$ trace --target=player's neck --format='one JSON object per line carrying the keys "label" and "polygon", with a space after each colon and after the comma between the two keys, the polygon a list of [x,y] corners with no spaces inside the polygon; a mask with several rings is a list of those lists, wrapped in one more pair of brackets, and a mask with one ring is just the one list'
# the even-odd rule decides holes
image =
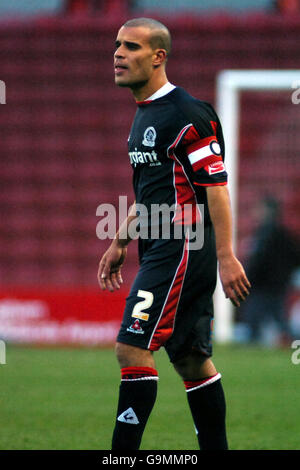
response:
{"label": "player's neck", "polygon": [[165,74],[164,74],[159,77],[158,77],[154,80],[150,80],[145,84],[142,87],[133,89],[132,87],[132,91],[134,97],[137,102],[144,101],[151,96],[168,82],[168,80]]}

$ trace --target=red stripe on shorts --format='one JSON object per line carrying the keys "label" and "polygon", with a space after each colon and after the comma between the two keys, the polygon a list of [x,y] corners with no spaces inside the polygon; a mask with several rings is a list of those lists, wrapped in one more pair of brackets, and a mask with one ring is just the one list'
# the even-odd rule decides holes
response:
{"label": "red stripe on shorts", "polygon": [[187,236],[185,241],[183,253],[181,260],[177,269],[159,318],[149,343],[148,345],[148,349],[153,350],[158,350],[169,338],[173,333],[175,318],[183,284],[188,262],[188,253],[189,255],[188,247],[189,241]]}

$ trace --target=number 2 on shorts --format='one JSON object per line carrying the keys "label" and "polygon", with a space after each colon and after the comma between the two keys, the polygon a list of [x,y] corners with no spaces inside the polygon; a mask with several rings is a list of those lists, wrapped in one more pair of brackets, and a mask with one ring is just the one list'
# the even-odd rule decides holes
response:
{"label": "number 2 on shorts", "polygon": [[137,303],[136,304],[133,309],[132,313],[132,317],[140,319],[146,321],[149,319],[149,314],[143,312],[143,309],[146,309],[151,307],[153,302],[153,295],[151,292],[142,290],[138,290],[137,296],[142,298],[145,299]]}

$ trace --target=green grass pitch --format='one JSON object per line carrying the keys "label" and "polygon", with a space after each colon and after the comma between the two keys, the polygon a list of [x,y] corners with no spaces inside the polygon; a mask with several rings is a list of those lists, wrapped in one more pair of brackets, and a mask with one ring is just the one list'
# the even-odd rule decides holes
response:
{"label": "green grass pitch", "polygon": [[[7,345],[6,364],[0,366],[0,450],[24,449],[109,450],[115,415],[120,377],[119,369],[112,349],[54,349],[19,347]],[[232,450],[279,450],[300,449],[300,411],[299,388],[300,366],[291,362],[292,349],[273,349],[235,345],[215,345],[214,362],[221,373],[227,401],[227,420],[229,445]],[[144,434],[141,450],[198,450],[196,438],[183,384],[169,363],[166,353],[162,350],[155,354],[157,368],[160,376],[157,401]]]}

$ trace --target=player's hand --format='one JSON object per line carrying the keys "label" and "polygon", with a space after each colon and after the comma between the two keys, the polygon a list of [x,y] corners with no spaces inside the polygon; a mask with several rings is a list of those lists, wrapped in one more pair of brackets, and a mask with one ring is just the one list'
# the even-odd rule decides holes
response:
{"label": "player's hand", "polygon": [[112,293],[115,289],[119,289],[123,281],[121,273],[121,268],[123,264],[126,257],[127,252],[127,248],[119,246],[114,240],[109,249],[105,253],[102,258],[99,264],[98,274],[97,276],[100,287],[103,290],[107,289]]}
{"label": "player's hand", "polygon": [[235,306],[239,307],[241,302],[245,300],[249,294],[249,292],[251,285],[249,281],[241,264],[235,256],[230,256],[223,259],[219,260],[219,272],[222,285],[226,298],[229,298]]}

